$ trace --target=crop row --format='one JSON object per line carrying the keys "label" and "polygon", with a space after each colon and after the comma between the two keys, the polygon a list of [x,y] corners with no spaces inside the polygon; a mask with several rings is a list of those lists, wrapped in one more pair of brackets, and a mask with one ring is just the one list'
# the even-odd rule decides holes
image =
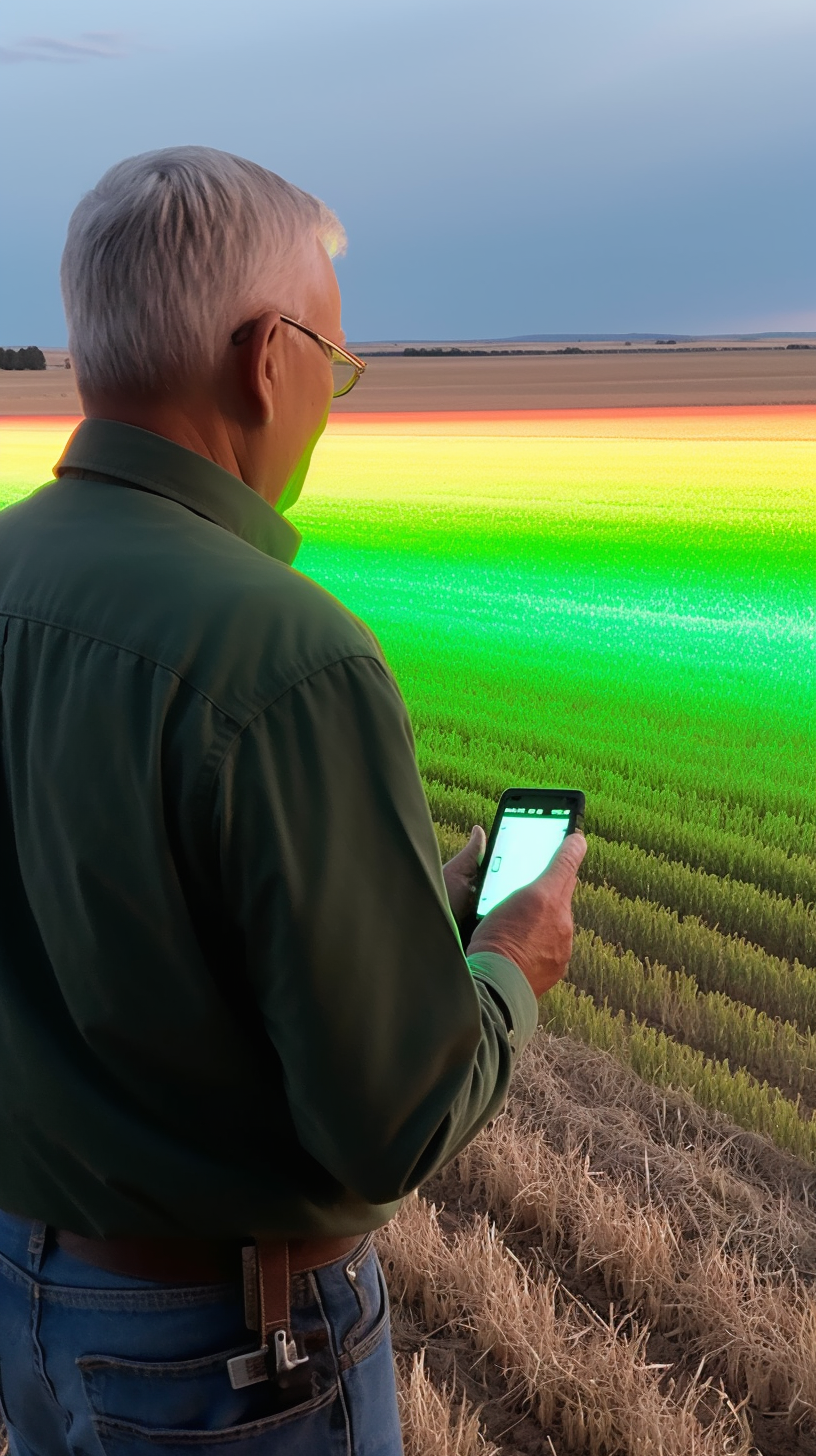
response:
{"label": "crop row", "polygon": [[[612,786],[606,790],[584,784],[588,796],[585,830],[605,839],[622,841],[719,876],[747,882],[794,900],[797,896],[806,902],[816,900],[816,861],[801,853],[791,854],[778,846],[761,843],[753,836],[697,822],[685,808],[654,808],[645,803],[644,786],[630,783],[629,788],[639,791],[635,797],[623,801]],[[508,773],[519,774],[523,767],[516,763],[503,767],[491,758],[490,765],[464,767],[452,754],[430,754],[425,750],[418,756],[422,773],[428,782],[479,793],[495,803],[509,783]],[[543,765],[529,766],[529,782],[541,781]]]}
{"label": "crop row", "polygon": [[655,1085],[684,1088],[700,1105],[720,1111],[742,1127],[769,1137],[775,1143],[809,1162],[816,1162],[816,1119],[805,1120],[798,1111],[799,1096],[795,1102],[741,1068],[732,1071],[727,1061],[715,1060],[628,1016],[623,1010],[614,1013],[606,1007],[597,1007],[592,997],[561,980],[545,995],[540,1004],[540,1023],[555,1035],[572,1035],[611,1054],[622,1063],[630,1066],[642,1079]]}
{"label": "crop row", "polygon": [[[816,1030],[816,974],[796,959],[792,962],[773,956],[738,937],[725,935],[703,923],[698,916],[686,915],[681,921],[677,912],[638,897],[627,898],[611,887],[582,882],[579,877],[572,901],[575,926],[592,930],[604,941],[632,951],[638,958],[661,962],[669,971],[684,972],[695,979],[702,992],[725,992],[729,997],[783,1021],[794,1023],[802,1034]],[[449,854],[459,849],[459,842],[451,843]]]}
{"label": "crop row", "polygon": [[[595,884],[610,884],[629,897],[639,895],[685,915],[696,915],[725,934],[735,934],[777,956],[816,966],[816,915],[800,900],[791,901],[775,892],[763,890],[751,884],[706,873],[624,843],[603,839],[589,832],[587,853],[581,868],[582,878]],[[478,793],[449,788],[446,783],[425,780],[425,789],[433,818],[466,832],[474,822],[491,823],[495,805]]]}
{"label": "crop row", "polygon": [[[625,897],[612,886],[586,883],[579,877],[573,895],[573,913],[576,927],[594,930],[602,940],[634,952],[639,958],[659,961],[671,971],[684,971],[695,978],[701,991],[723,991],[733,1000],[746,1003],[774,1018],[794,1023],[803,1034],[816,1029],[816,974],[800,962],[777,957],[737,936],[723,934],[689,913],[681,920],[677,912],[637,896]],[[467,834],[446,824],[434,824],[443,861],[452,857],[463,847]]]}
{"label": "crop row", "polygon": [[801,1034],[793,1023],[773,1018],[718,991],[702,993],[694,977],[647,959],[645,963],[629,950],[621,952],[603,941],[593,930],[577,929],[567,976],[572,986],[591,995],[597,1005],[609,1005],[613,1011],[625,1011],[636,1019],[656,1023],[676,1040],[747,1070],[758,1079],[766,1079],[785,1092],[801,1093],[811,1106],[816,1102],[816,1033]]}
{"label": "crop row", "polygon": [[791,751],[791,764],[778,764],[773,776],[742,764],[738,744],[723,731],[720,742],[711,737],[699,745],[699,758],[693,755],[688,732],[668,734],[646,718],[621,725],[612,718],[590,736],[584,725],[577,733],[574,721],[547,721],[546,732],[536,728],[527,708],[516,724],[508,707],[487,715],[481,707],[476,683],[471,685],[466,723],[463,711],[454,714],[442,707],[442,683],[428,682],[428,669],[414,682],[407,668],[400,668],[400,682],[409,705],[420,759],[424,752],[450,751],[461,773],[484,762],[512,766],[511,777],[527,765],[547,783],[575,783],[588,794],[604,791],[620,803],[640,803],[648,792],[665,798],[665,812],[671,812],[675,800],[680,816],[702,813],[717,827],[754,833],[760,839],[794,852],[816,855],[816,828],[812,787],[795,770],[797,751]]}
{"label": "crop row", "polygon": [[[456,726],[446,718],[428,719],[423,713],[411,713],[417,738],[417,753],[421,766],[442,760],[453,770],[448,781],[467,787],[486,787],[478,778],[486,771],[493,775],[488,787],[494,788],[496,774],[508,782],[519,773],[528,782],[571,783],[575,772],[580,772],[580,785],[591,798],[601,793],[620,806],[646,807],[671,818],[740,835],[790,854],[816,855],[816,825],[812,795],[799,815],[769,809],[767,795],[760,813],[745,803],[736,803],[722,784],[717,796],[710,792],[710,776],[702,781],[702,767],[695,780],[686,756],[678,765],[667,746],[661,758],[653,751],[627,751],[625,756],[610,742],[593,738],[591,745],[561,738],[556,727],[539,752],[532,747],[532,734],[517,742],[496,738],[486,729],[477,733],[471,724]],[[683,774],[683,782],[676,782],[677,773]],[[430,776],[447,778],[447,772]],[[712,766],[706,762],[708,776]]]}
{"label": "crop row", "polygon": [[620,839],[651,852],[662,852],[669,858],[716,875],[750,883],[793,900],[798,896],[806,903],[816,900],[816,861],[803,854],[790,854],[776,846],[761,844],[751,836],[703,825],[644,807],[629,805],[624,816],[618,801],[608,795],[596,794],[586,814],[590,831],[607,840]]}
{"label": "crop row", "polygon": [[[720,933],[692,914],[680,919],[677,912],[637,896],[629,899],[612,887],[584,882],[579,877],[573,895],[575,927],[594,931],[605,942],[631,951],[644,961],[661,962],[669,971],[684,972],[695,979],[701,992],[723,992],[732,1000],[745,1003],[773,1019],[793,1023],[802,1034],[816,1030],[816,974],[800,962],[776,957],[736,936]],[[466,835],[437,823],[436,832],[443,860],[450,858],[462,848]]]}
{"label": "crop row", "polygon": [[719,928],[723,933],[737,935],[777,956],[792,960],[797,958],[805,965],[816,966],[816,915],[800,900],[791,901],[771,891],[766,891],[741,881],[709,874],[629,845],[591,836],[582,869],[586,879],[596,884],[608,882],[627,896],[639,894],[683,915],[698,915],[713,928]]}

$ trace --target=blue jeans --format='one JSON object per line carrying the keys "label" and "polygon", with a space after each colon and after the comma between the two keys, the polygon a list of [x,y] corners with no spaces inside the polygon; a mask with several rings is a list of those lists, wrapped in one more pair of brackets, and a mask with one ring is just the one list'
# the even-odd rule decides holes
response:
{"label": "blue jeans", "polygon": [[226,1369],[227,1358],[256,1349],[258,1337],[246,1328],[240,1283],[184,1287],[113,1274],[82,1262],[57,1247],[47,1226],[0,1213],[0,1412],[8,1427],[10,1456],[297,1456],[402,1456],[390,1333],[388,1294],[370,1233],[352,1253],[324,1268],[292,1278],[292,1328],[301,1333],[324,1331],[329,1339],[311,1354],[313,1389],[300,1404],[284,1409],[274,1381],[233,1390]]}

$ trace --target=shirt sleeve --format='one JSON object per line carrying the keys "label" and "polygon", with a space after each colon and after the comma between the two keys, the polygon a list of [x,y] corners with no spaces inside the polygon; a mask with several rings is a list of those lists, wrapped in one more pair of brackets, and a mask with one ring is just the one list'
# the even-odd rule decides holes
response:
{"label": "shirt sleeve", "polygon": [[291,1114],[303,1148],[347,1188],[373,1204],[398,1200],[456,1155],[504,1105],[514,1058],[535,1030],[538,1003],[516,964],[490,952],[466,958],[445,890],[440,854],[416,760],[413,734],[406,706],[388,666],[369,656],[344,658],[309,675],[272,703],[237,735],[219,770],[215,807],[221,876],[227,907],[242,936],[247,969],[269,1037],[280,1059]]}

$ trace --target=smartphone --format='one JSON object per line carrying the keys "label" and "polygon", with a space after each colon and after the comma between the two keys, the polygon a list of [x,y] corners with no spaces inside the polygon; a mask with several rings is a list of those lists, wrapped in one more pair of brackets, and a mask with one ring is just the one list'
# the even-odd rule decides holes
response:
{"label": "smartphone", "polygon": [[502,794],[487,842],[484,858],[476,882],[476,903],[474,923],[478,924],[485,915],[514,891],[528,884],[544,870],[567,834],[584,828],[585,793],[575,789],[537,788],[509,788]]}

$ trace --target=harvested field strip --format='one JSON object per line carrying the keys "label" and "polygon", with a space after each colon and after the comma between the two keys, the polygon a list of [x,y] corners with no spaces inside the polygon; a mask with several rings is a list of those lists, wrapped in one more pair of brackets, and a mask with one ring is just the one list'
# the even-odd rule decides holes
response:
{"label": "harvested field strip", "polygon": [[568,1449],[597,1456],[618,1451],[637,1456],[688,1456],[692,1451],[701,1456],[748,1456],[751,1448],[747,1425],[720,1396],[713,1420],[699,1418],[701,1407],[707,1418],[713,1393],[710,1382],[691,1379],[680,1400],[660,1389],[660,1373],[643,1356],[649,1330],[627,1319],[616,1326],[560,1295],[560,1280],[538,1263],[527,1270],[505,1244],[487,1218],[476,1212],[445,1238],[435,1206],[413,1195],[376,1237],[393,1300],[420,1308],[429,1331],[441,1326],[468,1339],[475,1359],[482,1355],[501,1372],[510,1387],[520,1386],[520,1407],[529,1411],[545,1433],[557,1429]]}
{"label": "harvested field strip", "polygon": [[[816,967],[816,913],[800,899],[791,901],[773,891],[767,891],[735,879],[708,874],[628,844],[602,839],[587,826],[588,850],[580,870],[583,882],[611,885],[629,898],[638,895],[683,915],[697,915],[709,926],[741,937],[774,955]],[[436,823],[468,832],[472,823],[481,822],[489,830],[496,804],[475,794],[462,794],[437,781],[425,783],[426,793]]]}
{"label": "harvested field strip", "polygon": [[780,1148],[789,1150],[806,1161],[816,1163],[816,1117],[806,1121],[798,1109],[798,1100],[792,1102],[778,1089],[758,1080],[740,1066],[732,1071],[727,1062],[717,1060],[627,1016],[623,1010],[614,1015],[608,1008],[597,1006],[591,997],[562,980],[542,999],[539,1012],[542,1026],[556,1035],[570,1034],[593,1046],[612,1053],[616,1059],[631,1066],[641,1078],[658,1086],[683,1086],[703,1107],[717,1109],[741,1126],[771,1138]]}
{"label": "harvested field strip", "polygon": [[705,1353],[708,1376],[721,1376],[731,1400],[790,1415],[795,1420],[816,1415],[816,1295],[793,1277],[759,1273],[748,1251],[724,1252],[718,1230],[711,1227],[703,1238],[683,1237],[689,1221],[681,1207],[677,1220],[670,1204],[657,1205],[643,1190],[643,1201],[629,1180],[590,1169],[590,1159],[574,1149],[561,1154],[548,1145],[545,1135],[526,1126],[509,1111],[495,1120],[431,1186],[450,1209],[476,1204],[502,1223],[502,1233],[537,1231],[544,1251],[567,1282],[600,1270],[608,1295],[680,1343],[692,1363]]}
{"label": "harvested field strip", "polygon": [[816,1279],[816,1170],[803,1161],[714,1111],[702,1108],[683,1088],[656,1089],[609,1055],[569,1037],[555,1037],[539,1030],[524,1053],[511,1085],[508,1110],[558,1153],[577,1151],[588,1159],[592,1173],[619,1180],[639,1206],[654,1201],[659,1209],[668,1209],[684,1240],[704,1241],[716,1234],[725,1252],[746,1252],[761,1273]]}
{"label": "harvested field strip", "polygon": [[[579,879],[573,900],[575,927],[593,930],[606,942],[628,948],[639,957],[661,962],[671,971],[683,971],[695,978],[702,992],[723,991],[733,998],[775,1017],[794,1023],[802,1034],[816,1030],[816,974],[797,960],[791,962],[771,955],[737,937],[725,935],[704,924],[697,916],[687,915],[680,921],[678,913],[636,896],[630,900],[611,887],[582,883]],[[462,836],[457,837],[456,848],[461,848]]]}
{"label": "harvested field strip", "polygon": [[[540,1424],[522,1409],[519,1413],[519,1400],[523,1398],[523,1387],[518,1381],[511,1385],[485,1353],[474,1355],[474,1347],[466,1332],[455,1332],[446,1323],[430,1330],[417,1303],[410,1306],[394,1292],[391,1303],[391,1328],[399,1398],[413,1364],[422,1359],[429,1385],[458,1411],[461,1398],[467,1398],[470,1414],[477,1413],[488,1450],[499,1456],[562,1456],[564,1449],[560,1442],[555,1446],[550,1431],[543,1438]],[[419,1441],[413,1453],[406,1443],[406,1456],[426,1456],[426,1447]]]}
{"label": "harvested field strip", "polygon": [[727,1059],[730,1065],[743,1067],[759,1080],[766,1079],[787,1094],[799,1092],[812,1108],[816,1103],[816,1033],[801,1034],[793,1023],[774,1018],[720,992],[701,992],[695,977],[669,969],[657,961],[642,962],[630,949],[623,952],[602,940],[593,930],[577,929],[567,977],[569,983],[592,996],[597,1006],[608,1005],[612,1011],[625,1011],[636,1019],[658,1024],[670,1036],[711,1056]]}
{"label": "harvested field strip", "polygon": [[[735,832],[733,826],[723,828],[699,821],[691,806],[682,805],[682,818],[676,805],[661,807],[658,796],[645,784],[628,779],[626,796],[614,789],[596,789],[588,799],[586,829],[604,839],[619,840],[715,874],[750,883],[793,899],[798,895],[807,902],[816,899],[816,861],[809,855],[762,842],[751,832]],[[495,802],[513,774],[521,773],[525,783],[545,780],[547,768],[540,760],[521,766],[517,760],[498,773],[495,764],[475,782],[467,773],[467,766],[452,755],[429,754],[423,742],[417,751],[421,770],[429,785],[438,784],[478,793]],[[648,804],[649,797],[658,798],[655,807]],[[798,829],[799,841],[797,848],[801,848],[802,829]]]}

